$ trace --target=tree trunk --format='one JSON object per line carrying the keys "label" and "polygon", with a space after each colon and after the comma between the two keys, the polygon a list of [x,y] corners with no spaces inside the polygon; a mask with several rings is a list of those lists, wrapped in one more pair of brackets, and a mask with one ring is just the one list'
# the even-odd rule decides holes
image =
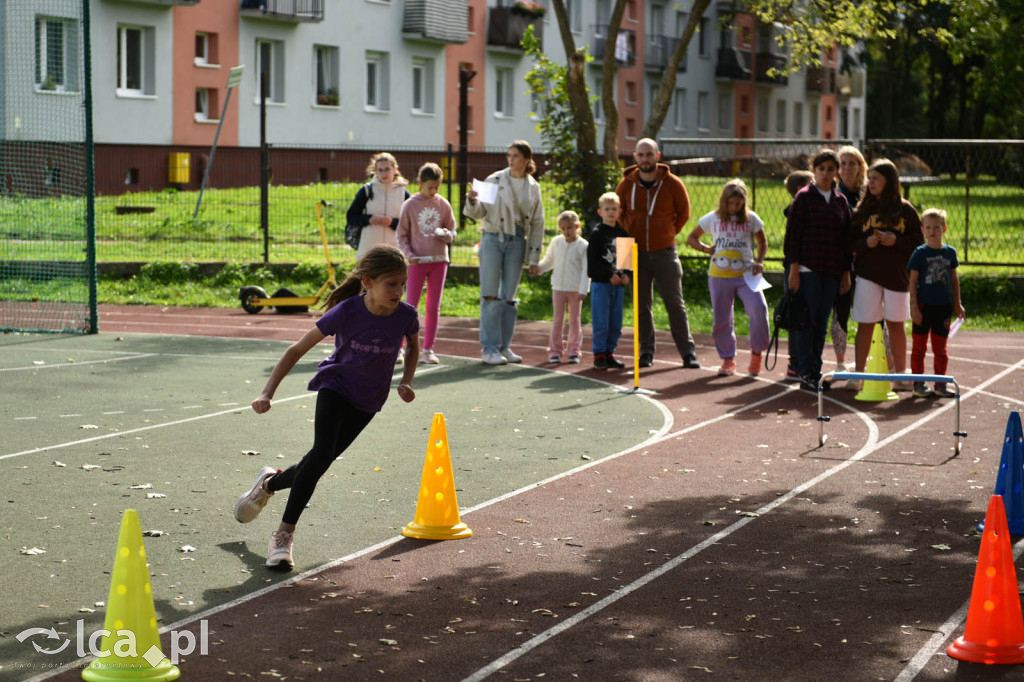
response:
{"label": "tree trunk", "polygon": [[677,79],[678,67],[686,53],[690,42],[702,17],[710,4],[711,0],[694,0],[687,24],[675,47],[669,59],[662,76],[652,109],[641,131],[640,136],[655,139],[662,127],[671,102]]}
{"label": "tree trunk", "polygon": [[620,26],[625,10],[627,0],[616,0],[607,28],[606,39],[602,65],[602,81],[601,104],[605,119],[604,146],[604,157],[607,162],[618,164],[618,115],[614,92],[615,79],[617,71],[615,60],[616,45]]}

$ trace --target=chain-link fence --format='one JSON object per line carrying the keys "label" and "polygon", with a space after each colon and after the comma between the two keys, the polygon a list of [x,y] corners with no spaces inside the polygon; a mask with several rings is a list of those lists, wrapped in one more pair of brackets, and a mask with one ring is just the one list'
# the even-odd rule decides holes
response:
{"label": "chain-link fence", "polygon": [[[269,152],[270,177],[264,226],[260,185],[260,150],[256,148],[219,148],[198,209],[199,189],[208,161],[209,149],[105,145],[97,148],[96,249],[98,261],[149,262],[159,260],[246,262],[324,262],[313,206],[323,199],[333,204],[323,215],[334,262],[344,264],[355,255],[342,241],[346,212],[361,184],[367,180],[366,168],[373,149],[310,147],[272,147]],[[861,147],[870,160],[886,154],[900,167],[904,193],[920,211],[932,205],[944,208],[950,217],[947,241],[957,247],[963,263],[975,265],[1021,265],[1024,261],[1020,240],[1024,218],[1024,142],[874,140]],[[792,170],[807,169],[811,158],[824,145],[835,149],[846,142],[832,140],[662,139],[663,160],[686,182],[692,205],[692,220],[678,239],[680,255],[704,259],[684,245],[686,233],[701,215],[715,209],[723,183],[736,176],[747,181],[751,207],[765,220],[770,259],[781,260],[785,224],[782,211],[791,202],[782,182]],[[481,179],[505,166],[505,148],[470,148],[463,159],[452,147],[387,148],[395,155],[414,192],[417,167],[428,160],[441,164],[447,174],[440,193],[449,198],[458,217],[461,212],[459,177]],[[453,263],[476,264],[474,248],[480,236],[474,221],[464,220],[452,251]],[[537,163],[542,184],[549,238],[557,233],[556,217],[561,210],[558,188],[544,181],[545,159],[539,152]],[[61,198],[38,199],[40,214],[52,212]],[[582,216],[585,225],[597,218]]]}

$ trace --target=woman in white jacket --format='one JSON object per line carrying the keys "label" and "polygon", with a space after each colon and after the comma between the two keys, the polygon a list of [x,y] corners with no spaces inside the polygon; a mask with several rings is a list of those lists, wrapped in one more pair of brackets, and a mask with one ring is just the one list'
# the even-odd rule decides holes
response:
{"label": "woman in white jacket", "polygon": [[407,188],[407,180],[401,175],[397,161],[394,156],[385,151],[372,156],[366,171],[371,180],[358,191],[346,214],[347,224],[361,226],[359,245],[356,256],[357,260],[373,247],[382,244],[397,246],[396,231],[403,204],[411,195]]}
{"label": "woman in white jacket", "polygon": [[540,262],[544,233],[544,214],[539,183],[531,176],[536,170],[531,147],[527,141],[517,140],[509,146],[507,155],[508,167],[487,177],[485,181],[498,185],[496,200],[490,204],[478,200],[478,193],[470,189],[464,211],[467,216],[482,222],[482,232],[478,257],[481,295],[480,326],[480,339],[483,363],[494,365],[521,362],[522,358],[509,349],[518,315],[516,294],[525,264],[536,265]]}

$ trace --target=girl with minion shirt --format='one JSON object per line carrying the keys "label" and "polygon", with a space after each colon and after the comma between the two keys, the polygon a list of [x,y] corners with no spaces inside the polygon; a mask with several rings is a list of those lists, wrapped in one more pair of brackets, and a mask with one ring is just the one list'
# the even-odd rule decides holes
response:
{"label": "girl with minion shirt", "polygon": [[[743,276],[749,270],[754,276],[762,273],[767,244],[762,221],[757,214],[747,209],[747,189],[742,180],[735,179],[726,183],[720,196],[717,209],[703,216],[687,238],[687,244],[696,250],[711,256],[709,271],[709,287],[713,310],[713,338],[722,363],[718,371],[719,376],[733,375],[736,371],[736,341],[733,309],[736,295],[742,300],[749,319],[749,341],[751,357],[747,372],[752,377],[761,372],[761,354],[769,345],[768,307],[763,292],[753,291],[747,284]],[[711,236],[712,246],[707,245],[700,240],[705,233]],[[756,242],[756,257],[753,249]]]}

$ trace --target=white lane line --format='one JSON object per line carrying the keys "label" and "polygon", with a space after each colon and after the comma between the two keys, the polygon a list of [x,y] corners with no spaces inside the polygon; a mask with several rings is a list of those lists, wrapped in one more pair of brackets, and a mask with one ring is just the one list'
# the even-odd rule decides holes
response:
{"label": "white lane line", "polygon": [[[876,444],[868,443],[851,457],[779,497],[755,511],[756,517],[744,517],[717,533],[687,550],[660,567],[650,572],[555,626],[520,644],[516,648],[465,678],[461,682],[479,682],[499,671],[510,663],[557,635],[599,612],[679,566],[705,549],[723,540],[752,521],[768,513],[819,483],[837,474],[885,446],[893,442],[954,407],[954,402],[950,403],[928,414]],[[967,392],[966,396],[970,396],[1024,365],[1024,359],[985,381],[978,387]],[[917,674],[915,672],[900,682],[909,682]],[[857,414],[861,413],[853,406],[849,406]]]}
{"label": "white lane line", "polygon": [[15,417],[14,419],[15,421],[26,420],[35,420],[39,418],[35,416],[29,416],[27,417]]}
{"label": "white lane line", "polygon": [[[911,682],[916,676],[936,654],[953,632],[957,631],[966,618],[969,609],[970,599],[968,599],[947,619],[927,641],[923,647],[911,658],[907,665],[894,680],[894,682]],[[1013,554],[1015,562],[1024,552],[1024,540],[1020,540],[1013,548]]]}
{"label": "white lane line", "polygon": [[125,414],[126,412],[122,410],[117,410],[113,411],[107,411],[100,413],[103,415],[108,415]]}
{"label": "white lane line", "polygon": [[72,367],[84,365],[113,363],[121,361],[133,360],[153,357],[159,354],[151,353],[123,356],[98,360],[92,360],[77,362],[69,362],[16,367],[0,368],[0,372],[34,370],[68,367]]}

